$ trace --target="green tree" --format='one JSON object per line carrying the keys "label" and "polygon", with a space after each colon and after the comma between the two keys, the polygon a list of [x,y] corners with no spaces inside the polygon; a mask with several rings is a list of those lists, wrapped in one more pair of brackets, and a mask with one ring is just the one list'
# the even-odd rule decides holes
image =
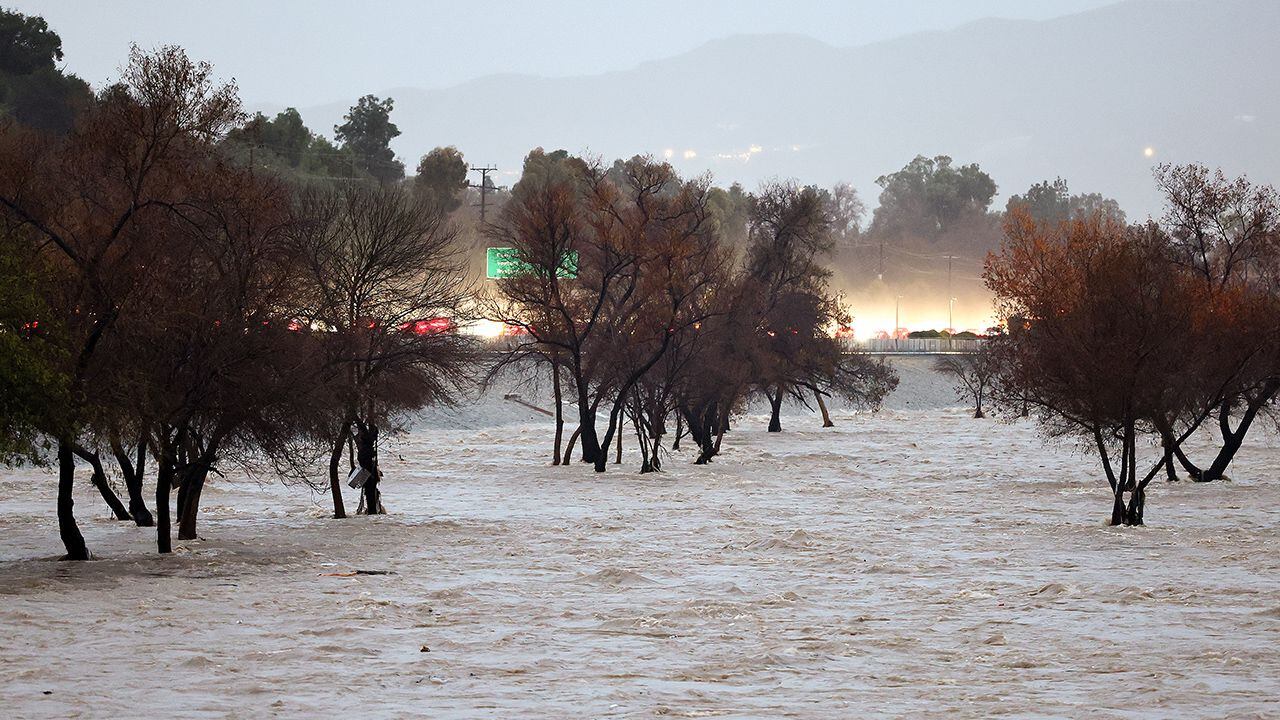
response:
{"label": "green tree", "polygon": [[861,232],[861,223],[866,213],[866,208],[855,188],[850,183],[838,183],[829,190],[823,189],[818,192],[828,206],[828,211],[831,215],[833,236],[836,246],[847,244],[856,240]]}
{"label": "green tree", "polygon": [[727,190],[719,187],[712,187],[708,194],[708,205],[723,237],[730,246],[736,248],[745,248],[747,241],[747,232],[750,208],[750,196],[739,183],[734,182]]}
{"label": "green tree", "polygon": [[27,16],[16,12],[0,9],[0,72],[22,75],[29,74],[41,69],[54,69],[56,61],[61,61],[63,57],[60,36],[48,28],[46,21],[40,16]]}
{"label": "green tree", "polygon": [[349,153],[343,151],[325,137],[313,134],[301,169],[304,174],[316,176],[342,178],[349,178],[356,177],[353,171]]}
{"label": "green tree", "polygon": [[1126,215],[1116,200],[1105,197],[1099,193],[1090,193],[1086,194],[1073,195],[1070,200],[1073,217],[1089,216],[1096,213],[1100,213],[1115,220],[1120,223],[1126,222]]}
{"label": "green tree", "polygon": [[1125,222],[1125,215],[1117,202],[1098,193],[1070,195],[1067,181],[1059,177],[1051,182],[1047,180],[1032,185],[1024,195],[1012,195],[1006,203],[1006,212],[1012,212],[1014,208],[1023,207],[1037,222],[1055,224],[1071,219],[1078,219],[1100,213],[1121,223]]}
{"label": "green tree", "polygon": [[388,144],[400,134],[399,128],[390,120],[394,100],[390,98],[382,100],[371,94],[360,98],[344,118],[345,122],[335,127],[336,137],[343,150],[352,154],[358,167],[370,176],[382,182],[394,181],[404,178],[404,164],[395,158],[394,152]]}
{"label": "green tree", "polygon": [[997,190],[996,182],[975,163],[956,167],[949,156],[941,155],[931,159],[919,155],[899,171],[879,177],[876,182],[882,189],[870,230],[871,234],[881,237],[917,236],[932,239],[951,230],[967,218],[986,213]]}
{"label": "green tree", "polygon": [[1022,207],[1039,222],[1054,224],[1064,221],[1070,217],[1070,200],[1067,182],[1060,177],[1051,182],[1047,180],[1032,185],[1024,195],[1012,195],[1006,203],[1006,212],[1012,212],[1015,207]]}
{"label": "green tree", "polygon": [[92,94],[88,85],[77,76],[65,74],[54,65],[63,58],[60,37],[48,28],[42,17],[25,15],[0,9],[0,115],[11,116],[22,124],[39,130],[61,134],[69,130],[76,114],[92,100]]}
{"label": "green tree", "polygon": [[350,154],[342,151],[325,138],[314,133],[306,126],[299,112],[291,106],[270,119],[258,112],[244,124],[228,133],[223,147],[238,161],[302,176],[350,178],[354,176]]}
{"label": "green tree", "polygon": [[41,430],[57,423],[52,417],[67,405],[68,377],[59,369],[64,359],[58,347],[47,339],[56,333],[55,316],[38,292],[42,282],[56,282],[46,268],[24,257],[30,242],[19,233],[11,231],[0,245],[0,463],[42,462],[48,459],[50,442]]}
{"label": "green tree", "polygon": [[468,166],[461,152],[453,146],[436,148],[422,157],[416,169],[417,173],[414,183],[414,190],[417,195],[447,212],[451,212],[461,205],[463,192],[467,186],[467,178]]}

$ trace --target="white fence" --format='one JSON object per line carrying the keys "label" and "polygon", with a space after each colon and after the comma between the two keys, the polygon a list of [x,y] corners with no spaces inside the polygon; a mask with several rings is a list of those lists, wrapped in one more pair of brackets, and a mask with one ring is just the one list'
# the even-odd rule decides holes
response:
{"label": "white fence", "polygon": [[852,342],[851,346],[861,351],[883,353],[945,353],[949,352],[964,353],[976,352],[983,340],[971,338],[911,338],[907,339],[874,339]]}

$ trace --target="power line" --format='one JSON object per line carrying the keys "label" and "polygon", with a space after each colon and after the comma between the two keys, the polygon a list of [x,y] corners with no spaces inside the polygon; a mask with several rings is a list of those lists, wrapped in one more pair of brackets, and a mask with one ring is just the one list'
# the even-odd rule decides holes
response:
{"label": "power line", "polygon": [[469,172],[480,172],[482,179],[480,184],[476,185],[468,181],[467,186],[471,188],[478,188],[480,192],[480,220],[482,224],[485,222],[487,205],[487,194],[492,188],[489,179],[489,172],[495,172],[499,169],[493,166],[477,167],[469,167]]}

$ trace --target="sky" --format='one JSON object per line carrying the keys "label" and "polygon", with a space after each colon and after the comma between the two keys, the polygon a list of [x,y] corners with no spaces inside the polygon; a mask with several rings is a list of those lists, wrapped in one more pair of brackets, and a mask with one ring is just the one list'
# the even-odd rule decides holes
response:
{"label": "sky", "polygon": [[97,85],[116,77],[132,42],[148,48],[163,44],[181,44],[192,57],[212,62],[222,77],[235,77],[247,106],[310,106],[403,87],[442,88],[491,74],[517,72],[551,76],[592,74],[630,68],[642,62],[679,54],[714,39],[739,34],[788,32],[810,36],[836,46],[860,45],[923,31],[944,30],[987,17],[1046,19],[1110,4],[1115,0],[831,0],[771,2],[760,0],[652,0],[642,3],[581,0],[488,0],[460,2],[321,0],[112,0],[2,0],[23,13],[42,15],[63,38],[66,69]]}

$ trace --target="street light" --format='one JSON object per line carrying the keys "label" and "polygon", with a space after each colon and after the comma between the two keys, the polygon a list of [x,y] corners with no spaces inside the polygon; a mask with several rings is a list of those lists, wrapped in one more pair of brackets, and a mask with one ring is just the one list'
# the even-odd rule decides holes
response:
{"label": "street light", "polygon": [[949,299],[948,322],[948,349],[953,349],[953,340],[955,332],[953,317],[954,303],[957,299],[951,296]]}
{"label": "street light", "polygon": [[899,346],[898,346],[900,323],[900,301],[903,296],[901,295],[897,295],[895,301],[895,324],[893,329],[894,349],[897,350]]}

